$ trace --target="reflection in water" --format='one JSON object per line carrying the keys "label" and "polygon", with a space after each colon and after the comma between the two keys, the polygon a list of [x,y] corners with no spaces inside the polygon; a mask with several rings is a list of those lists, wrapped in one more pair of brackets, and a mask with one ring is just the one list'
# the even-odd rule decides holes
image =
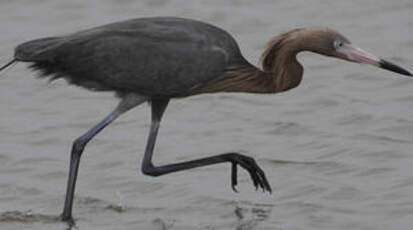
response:
{"label": "reflection in water", "polygon": [[[59,216],[53,215],[49,215],[33,213],[29,210],[30,211],[7,211],[0,214],[0,223],[19,223],[26,224],[30,226],[36,223],[49,224],[62,224],[61,218],[59,214]],[[78,229],[74,220],[66,222],[67,223],[62,223],[65,224],[65,230],[72,230]]]}
{"label": "reflection in water", "polygon": [[59,222],[60,220],[60,216],[50,215],[39,214],[33,213],[29,210],[30,211],[22,211],[24,212],[18,211],[7,211],[0,214],[0,222],[17,222],[26,223],[41,222],[48,223]]}
{"label": "reflection in water", "polygon": [[161,218],[157,218],[153,220],[152,223],[155,228],[154,230],[164,230],[173,229],[173,226],[174,222],[168,224],[163,220]]}
{"label": "reflection in water", "polygon": [[[237,203],[233,214],[236,218],[236,222],[234,224],[234,230],[250,230],[259,229],[260,222],[265,222],[270,216],[273,206],[266,204],[252,204],[243,202],[238,204]],[[62,224],[60,216],[54,215],[48,215],[33,213],[30,211],[8,211],[0,214],[0,223],[7,223],[14,222],[26,224],[40,223],[49,224]],[[117,205],[109,204],[108,206],[107,202],[92,198],[82,198],[81,200],[85,205],[89,205],[90,210],[89,211],[93,209],[95,213],[101,213],[109,210],[121,213],[134,212],[140,208],[124,208],[120,209]],[[165,230],[174,229],[175,221],[177,220],[167,220],[158,216],[150,222],[151,230]],[[71,222],[65,222],[65,229],[67,230],[82,229],[75,223],[80,219],[76,219]],[[146,211],[140,209],[140,213],[148,212],[153,216],[157,216],[159,212],[159,209],[146,210]],[[78,199],[76,204],[80,204],[79,199]],[[229,225],[227,229],[232,229]],[[215,229],[212,224],[211,228]]]}
{"label": "reflection in water", "polygon": [[247,206],[246,206],[239,204],[234,211],[235,214],[238,219],[237,223],[236,230],[252,230],[256,228],[259,224],[261,222],[265,222],[263,221],[267,220],[271,213],[273,206],[271,205],[255,204]]}

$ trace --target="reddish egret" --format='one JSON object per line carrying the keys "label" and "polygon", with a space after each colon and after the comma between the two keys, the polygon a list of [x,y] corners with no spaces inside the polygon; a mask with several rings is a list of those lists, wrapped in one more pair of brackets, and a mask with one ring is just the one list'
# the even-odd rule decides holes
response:
{"label": "reddish egret", "polygon": [[327,28],[301,28],[276,36],[271,40],[262,56],[262,70],[251,64],[243,57],[235,40],[228,32],[209,24],[195,20],[169,17],[154,17],[129,20],[115,23],[63,36],[49,37],[26,42],[16,47],[14,59],[0,69],[1,70],[18,61],[32,63],[30,67],[41,72],[41,76],[53,79],[62,78],[73,84],[92,90],[103,91],[114,91],[120,99],[118,106],[99,123],[73,142],[65,203],[61,220],[72,221],[72,205],[80,158],[87,143],[99,132],[123,113],[147,101],[151,103],[152,120],[141,169],[145,175],[157,176],[188,169],[226,162],[231,164],[231,183],[234,190],[237,183],[237,166],[244,168],[249,174],[255,187],[271,193],[271,188],[262,169],[258,166],[253,158],[237,153],[226,153],[191,161],[159,166],[155,166],[152,162],[153,151],[161,119],[170,99],[206,93],[223,92],[274,93],[282,92],[298,86],[302,78],[303,68],[296,58],[296,54],[301,51],[309,51],[354,62],[365,63],[405,75],[412,76],[410,72],[394,64],[374,56],[351,44],[349,40],[337,32]]}

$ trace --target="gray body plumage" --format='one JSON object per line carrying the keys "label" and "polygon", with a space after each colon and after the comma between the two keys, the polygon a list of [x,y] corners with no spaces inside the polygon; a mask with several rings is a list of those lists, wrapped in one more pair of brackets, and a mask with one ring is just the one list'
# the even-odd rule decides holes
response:
{"label": "gray body plumage", "polygon": [[63,77],[71,83],[93,90],[113,90],[121,94],[130,92],[151,97],[174,97],[183,95],[196,88],[201,87],[207,82],[219,76],[230,65],[246,63],[233,37],[225,31],[212,25],[195,20],[167,17],[159,17],[155,18],[139,18],[106,25],[63,36],[39,39],[23,43],[15,48],[15,59],[19,61],[32,62],[32,68],[40,70],[43,76],[49,76],[53,79]]}

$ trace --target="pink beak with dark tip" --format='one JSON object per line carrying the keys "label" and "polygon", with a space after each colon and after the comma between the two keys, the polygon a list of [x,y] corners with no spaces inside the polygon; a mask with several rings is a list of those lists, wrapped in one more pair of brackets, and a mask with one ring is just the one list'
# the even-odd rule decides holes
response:
{"label": "pink beak with dark tip", "polygon": [[405,69],[395,64],[377,57],[377,56],[371,54],[357,47],[353,46],[350,44],[343,44],[343,46],[338,49],[337,52],[344,54],[348,60],[355,62],[372,65],[375,66],[394,72],[404,75],[409,76],[413,76],[413,74]]}

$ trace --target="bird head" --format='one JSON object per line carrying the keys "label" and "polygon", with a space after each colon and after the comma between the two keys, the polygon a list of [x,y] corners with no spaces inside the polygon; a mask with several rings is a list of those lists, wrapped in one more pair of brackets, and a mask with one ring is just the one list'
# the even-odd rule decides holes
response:
{"label": "bird head", "polygon": [[387,61],[372,54],[354,45],[345,37],[339,33],[330,29],[326,28],[324,29],[316,29],[312,32],[319,38],[315,40],[317,44],[313,48],[309,48],[311,51],[325,55],[334,57],[353,62],[375,66],[384,69],[408,76],[413,76],[413,74],[405,69],[391,62]]}
{"label": "bird head", "polygon": [[273,71],[277,68],[277,64],[282,65],[282,60],[289,60],[285,57],[294,56],[301,51],[309,51],[328,56],[334,57],[348,61],[371,65],[407,76],[413,76],[413,74],[405,69],[395,64],[380,58],[352,44],[349,39],[348,39],[336,31],[325,27],[318,27],[314,28],[301,28],[292,30],[274,37],[269,43],[267,48],[261,58],[264,71]]}

